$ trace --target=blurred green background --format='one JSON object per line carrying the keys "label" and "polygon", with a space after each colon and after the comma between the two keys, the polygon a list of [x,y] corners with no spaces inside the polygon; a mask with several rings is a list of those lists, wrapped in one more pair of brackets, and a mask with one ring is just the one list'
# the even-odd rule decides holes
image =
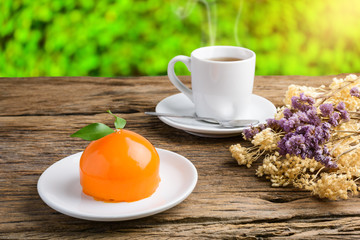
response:
{"label": "blurred green background", "polygon": [[[360,72],[360,0],[242,0],[238,1],[220,0],[98,0],[0,0],[0,77],[57,76],[110,76],[165,75],[168,61],[176,55],[189,55],[194,48],[211,45],[236,45],[250,48],[257,53],[256,75],[324,75],[355,72]],[[176,73],[185,75],[189,74],[184,65],[176,64]]]}

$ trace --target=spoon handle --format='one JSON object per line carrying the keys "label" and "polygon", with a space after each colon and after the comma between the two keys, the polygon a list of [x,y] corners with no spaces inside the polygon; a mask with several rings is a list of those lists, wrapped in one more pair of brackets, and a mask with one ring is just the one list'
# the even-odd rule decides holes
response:
{"label": "spoon handle", "polygon": [[183,118],[193,119],[198,120],[212,121],[213,122],[219,123],[219,121],[215,119],[211,118],[201,117],[194,116],[182,115],[170,114],[166,113],[150,112],[145,112],[145,114],[155,116],[157,116],[162,117],[160,116],[166,117]]}

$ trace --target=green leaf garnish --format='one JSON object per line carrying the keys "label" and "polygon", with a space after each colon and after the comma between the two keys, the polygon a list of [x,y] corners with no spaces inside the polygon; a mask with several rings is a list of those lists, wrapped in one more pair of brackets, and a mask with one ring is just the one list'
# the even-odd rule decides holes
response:
{"label": "green leaf garnish", "polygon": [[122,129],[124,128],[126,124],[126,120],[122,118],[120,118],[115,115],[109,110],[106,111],[113,116],[114,118],[115,116],[115,120],[114,124],[116,129]]}
{"label": "green leaf garnish", "polygon": [[[106,125],[102,123],[94,123],[84,127],[71,135],[69,136],[74,137],[78,137],[83,139],[86,140],[92,141],[97,140],[108,135],[115,132],[114,131],[114,130]],[[109,110],[107,112],[116,118],[114,124],[116,129],[120,129],[124,128],[126,124],[126,120],[122,118],[120,118],[115,115]]]}
{"label": "green leaf garnish", "polygon": [[71,135],[69,136],[73,137],[77,137],[82,138],[82,139],[91,141],[99,139],[114,132],[114,130],[106,125],[102,123],[94,123],[84,127]]}

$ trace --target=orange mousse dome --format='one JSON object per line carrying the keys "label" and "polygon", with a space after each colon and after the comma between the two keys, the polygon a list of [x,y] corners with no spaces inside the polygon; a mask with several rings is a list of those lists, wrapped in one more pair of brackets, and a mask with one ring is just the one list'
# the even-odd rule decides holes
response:
{"label": "orange mousse dome", "polygon": [[159,172],[159,166],[160,162],[158,153],[152,144],[146,139],[140,135],[131,131],[121,129],[104,137],[90,143],[82,154],[80,161],[80,181],[84,193],[93,197],[98,200],[113,202],[130,202],[140,200],[149,197],[154,193],[158,186],[160,181]]}

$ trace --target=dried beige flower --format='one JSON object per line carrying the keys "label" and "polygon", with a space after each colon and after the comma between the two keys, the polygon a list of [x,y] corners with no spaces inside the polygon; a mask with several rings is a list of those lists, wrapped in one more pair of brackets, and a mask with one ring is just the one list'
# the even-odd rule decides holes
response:
{"label": "dried beige flower", "polygon": [[331,200],[348,199],[348,193],[352,193],[354,195],[358,195],[357,185],[353,179],[352,181],[351,175],[344,174],[328,173],[322,173],[320,179],[312,183],[309,189],[311,190],[313,194],[317,195],[321,198],[327,198]]}
{"label": "dried beige flower", "polygon": [[280,135],[276,133],[270,128],[266,128],[254,136],[253,140],[250,142],[255,146],[259,146],[260,151],[261,150],[270,151],[276,150],[277,146],[277,143],[280,139]]}
{"label": "dried beige flower", "polygon": [[251,167],[252,163],[258,159],[261,155],[261,153],[259,149],[257,148],[249,148],[243,147],[239,144],[235,144],[237,145],[231,145],[229,149],[232,154],[232,157],[236,159],[239,165],[245,165],[249,168]]}

